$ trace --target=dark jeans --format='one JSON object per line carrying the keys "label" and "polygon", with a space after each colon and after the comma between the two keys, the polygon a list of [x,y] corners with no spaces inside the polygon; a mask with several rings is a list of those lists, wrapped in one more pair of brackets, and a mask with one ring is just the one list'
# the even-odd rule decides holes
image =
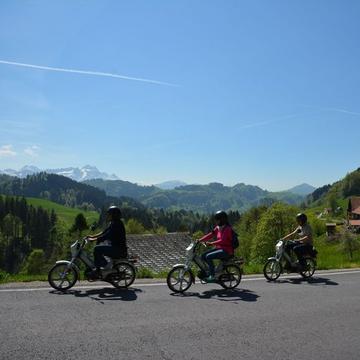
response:
{"label": "dark jeans", "polygon": [[121,256],[121,250],[110,245],[96,245],[94,249],[94,261],[95,265],[97,268],[104,267],[107,263],[106,259],[103,257],[106,256],[113,258],[120,258]]}
{"label": "dark jeans", "polygon": [[215,272],[215,268],[212,260],[217,259],[228,259],[229,257],[228,253],[225,250],[221,249],[212,249],[202,254],[202,259],[207,263],[209,267],[209,271],[211,276],[214,276]]}
{"label": "dark jeans", "polygon": [[305,254],[311,253],[313,247],[310,245],[300,244],[302,245],[296,245],[293,249],[293,250],[297,257],[300,264],[304,266],[306,265],[306,263],[304,257]]}

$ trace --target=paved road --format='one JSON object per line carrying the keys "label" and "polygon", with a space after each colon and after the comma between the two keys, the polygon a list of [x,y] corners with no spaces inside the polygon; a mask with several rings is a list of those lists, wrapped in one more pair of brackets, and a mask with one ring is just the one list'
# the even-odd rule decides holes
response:
{"label": "paved road", "polygon": [[310,282],[302,281],[297,277],[290,279],[283,279],[276,283],[268,283],[262,279],[245,279],[238,290],[225,292],[216,285],[196,285],[184,296],[172,295],[166,286],[154,284],[136,285],[132,289],[121,291],[110,288],[78,288],[66,294],[60,294],[47,289],[0,289],[0,360],[43,359],[173,359],[274,359],[340,359],[345,360],[360,359],[360,271],[337,274],[331,273],[319,274]]}

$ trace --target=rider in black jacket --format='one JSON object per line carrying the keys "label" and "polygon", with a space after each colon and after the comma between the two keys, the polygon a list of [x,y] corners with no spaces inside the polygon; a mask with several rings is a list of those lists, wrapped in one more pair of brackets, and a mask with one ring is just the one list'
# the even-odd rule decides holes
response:
{"label": "rider in black jacket", "polygon": [[[107,256],[113,258],[127,258],[128,254],[127,255],[126,234],[124,225],[121,219],[121,212],[119,208],[115,206],[111,206],[107,211],[107,219],[110,223],[108,227],[102,232],[96,235],[92,236],[88,236],[87,239],[91,241],[97,241],[97,244],[94,249],[94,259],[96,268],[98,273],[100,272],[100,268],[106,266],[107,262],[104,256]],[[106,240],[108,244],[98,244],[105,242]]]}

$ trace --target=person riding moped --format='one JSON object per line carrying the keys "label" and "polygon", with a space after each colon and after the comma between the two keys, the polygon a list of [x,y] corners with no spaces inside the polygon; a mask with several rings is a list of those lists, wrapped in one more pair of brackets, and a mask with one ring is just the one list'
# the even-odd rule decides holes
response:
{"label": "person riding moped", "polygon": [[313,246],[313,241],[312,228],[308,223],[306,214],[302,213],[298,213],[296,217],[297,222],[298,226],[293,232],[285,236],[282,240],[286,241],[292,239],[296,236],[299,236],[299,238],[295,239],[293,244],[287,245],[293,250],[297,257],[300,271],[306,267],[306,263],[304,255],[312,252]]}
{"label": "person riding moped", "polygon": [[[121,219],[121,210],[116,206],[110,206],[107,212],[107,222],[109,222],[109,226],[102,232],[98,234],[90,236],[87,236],[87,240],[92,241],[97,241],[97,244],[94,249],[94,260],[96,268],[94,275],[101,278],[101,269],[107,266],[107,262],[104,256],[112,258],[127,258],[128,254],[126,240],[126,233],[124,225]],[[99,244],[106,241],[111,244]]]}
{"label": "person riding moped", "polygon": [[[202,259],[208,264],[209,270],[209,276],[204,281],[211,282],[215,282],[215,269],[213,261],[215,259],[219,259],[224,260],[229,258],[234,255],[234,250],[232,244],[232,228],[229,223],[227,215],[225,211],[220,210],[215,213],[215,218],[216,226],[213,231],[203,236],[199,241],[207,244],[208,245],[214,245],[215,249],[208,250],[202,254]],[[215,238],[217,240],[212,240]]]}

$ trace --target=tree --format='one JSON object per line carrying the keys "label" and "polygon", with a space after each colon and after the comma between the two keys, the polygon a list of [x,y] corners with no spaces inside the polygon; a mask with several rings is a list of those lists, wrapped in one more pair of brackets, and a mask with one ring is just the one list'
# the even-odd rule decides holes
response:
{"label": "tree", "polygon": [[85,230],[88,229],[88,225],[86,219],[82,213],[79,213],[75,218],[74,223],[72,226],[70,231],[73,232],[79,232],[79,233],[81,237],[81,233]]}
{"label": "tree", "polygon": [[270,256],[273,255],[275,242],[278,239],[293,231],[296,225],[295,221],[298,210],[296,207],[291,206],[280,203],[275,204],[264,213],[261,218],[258,225],[256,235],[253,241],[251,252],[251,257],[255,262],[262,263]]}
{"label": "tree", "polygon": [[338,207],[338,201],[337,196],[335,192],[330,192],[328,196],[327,201],[329,208],[331,208],[333,214],[335,214],[336,210]]}
{"label": "tree", "polygon": [[258,224],[262,216],[268,209],[266,206],[259,206],[261,207],[256,207],[249,210],[242,215],[241,219],[238,223],[234,224],[234,230],[238,233],[240,245],[237,251],[245,260],[246,262],[250,262],[251,251],[253,240],[256,234],[257,230]]}

